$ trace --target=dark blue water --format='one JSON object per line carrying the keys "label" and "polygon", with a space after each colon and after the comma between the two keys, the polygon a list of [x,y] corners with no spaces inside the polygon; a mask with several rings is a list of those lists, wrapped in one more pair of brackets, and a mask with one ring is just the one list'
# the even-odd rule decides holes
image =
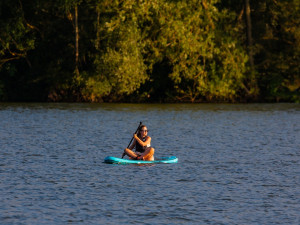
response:
{"label": "dark blue water", "polygon": [[[0,104],[0,224],[198,224],[300,224],[300,104],[206,105],[192,105],[186,104],[162,105],[96,104]],[[140,120],[148,126],[157,157],[174,155],[179,158],[178,164],[144,166],[130,165],[111,165],[102,163],[104,158],[109,155],[120,157],[123,149],[127,146]]]}

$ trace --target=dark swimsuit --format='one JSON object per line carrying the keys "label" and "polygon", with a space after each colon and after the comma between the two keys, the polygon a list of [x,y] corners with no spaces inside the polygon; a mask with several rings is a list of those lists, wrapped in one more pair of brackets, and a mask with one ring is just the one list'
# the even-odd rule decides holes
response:
{"label": "dark swimsuit", "polygon": [[[136,142],[136,147],[135,145],[136,151],[137,152],[144,153],[145,151],[145,147],[142,146],[142,144],[141,146],[137,140]],[[147,138],[147,136],[143,138],[139,138],[144,142],[145,142]]]}

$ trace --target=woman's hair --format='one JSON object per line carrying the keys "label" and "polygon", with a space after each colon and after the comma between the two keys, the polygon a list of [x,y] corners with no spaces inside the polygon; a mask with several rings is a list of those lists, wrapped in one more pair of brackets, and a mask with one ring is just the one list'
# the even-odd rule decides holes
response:
{"label": "woman's hair", "polygon": [[142,125],[141,127],[140,125],[139,131],[141,131],[144,127],[145,129],[146,125]]}
{"label": "woman's hair", "polygon": [[141,125],[138,131],[137,136],[140,136],[141,132],[142,129],[146,127],[146,125],[142,125],[142,127]]}

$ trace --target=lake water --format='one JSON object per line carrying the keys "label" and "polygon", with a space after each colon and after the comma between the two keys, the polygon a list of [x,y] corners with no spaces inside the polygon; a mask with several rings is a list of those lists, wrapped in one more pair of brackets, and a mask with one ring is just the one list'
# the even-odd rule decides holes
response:
{"label": "lake water", "polygon": [[[0,111],[0,224],[238,224],[300,224],[300,104],[253,104],[245,105],[209,104],[63,104],[7,104],[1,103]],[[104,158],[109,155],[119,157],[127,146],[140,121],[147,125],[157,157],[176,155],[180,161],[176,164],[158,164],[150,166],[126,165],[112,165],[103,163]]]}

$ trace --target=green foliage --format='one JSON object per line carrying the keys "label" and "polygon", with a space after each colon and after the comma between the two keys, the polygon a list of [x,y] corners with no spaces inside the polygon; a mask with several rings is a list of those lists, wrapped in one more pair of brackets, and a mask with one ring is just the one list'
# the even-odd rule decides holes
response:
{"label": "green foliage", "polygon": [[[154,0],[150,1],[122,0],[57,0],[49,1],[35,0],[31,1],[1,0],[0,7],[0,99],[13,101],[17,100],[58,101],[90,101],[97,102],[108,101],[186,101],[190,102],[215,101],[229,102],[265,100],[270,101],[299,101],[299,89],[300,85],[299,70],[300,35],[299,26],[299,5],[297,0],[280,1],[268,0],[251,2],[251,10],[254,62],[254,70],[250,70],[248,52],[244,6],[244,1],[230,0],[199,0]],[[75,36],[75,9],[78,15],[79,49],[76,51]],[[75,52],[79,52],[79,57],[75,59]]]}
{"label": "green foliage", "polygon": [[25,20],[24,15],[22,9],[22,5],[21,1],[12,0],[4,0],[0,2],[0,25],[1,29],[0,36],[0,69],[3,64],[12,60],[16,60],[22,58],[26,58],[27,52],[35,47],[34,27]]}
{"label": "green foliage", "polygon": [[[94,61],[95,70],[92,76],[87,77],[85,87],[83,91],[86,99],[89,99],[89,95],[91,101],[98,101],[104,97],[108,96],[113,100],[118,100],[125,96],[131,94],[139,88],[148,78],[146,71],[147,68],[142,55],[142,44],[141,33],[138,27],[135,12],[137,8],[133,1],[122,1],[122,8],[118,7],[115,5],[117,1],[104,4],[112,4],[107,13],[114,15],[104,22],[102,27],[96,26],[97,32],[97,38],[95,46],[99,50]],[[99,48],[101,41],[106,44],[105,48]],[[107,35],[104,38],[99,35],[104,33]],[[113,13],[111,9],[115,9]],[[104,7],[103,5],[97,6]]]}
{"label": "green foliage", "polygon": [[[300,80],[299,75],[300,71],[299,62],[299,44],[300,40],[299,29],[299,2],[295,0],[282,1],[266,0],[261,1],[251,1],[251,12],[253,41],[254,47],[253,47],[255,66],[255,80],[251,81],[251,74],[247,75],[247,79],[249,83],[257,82],[260,92],[260,96],[262,100],[273,101],[299,101],[299,96]],[[244,48],[247,49],[245,36],[246,28],[244,21],[244,9],[243,1],[231,0],[229,1],[224,1],[218,6],[232,9],[235,13],[238,26],[239,39],[244,42]]]}
{"label": "green foliage", "polygon": [[[298,101],[300,100],[299,92],[300,84],[300,69],[299,65],[300,57],[300,18],[299,16],[300,10],[299,2],[294,0],[284,1],[267,1],[267,0],[258,5],[261,12],[267,15],[264,22],[265,27],[263,27],[261,34],[258,38],[258,45],[257,69],[261,75],[260,80],[260,85],[266,97],[280,101],[281,99],[286,100],[292,99]],[[259,26],[259,21],[256,22]]]}
{"label": "green foliage", "polygon": [[243,87],[243,81],[247,58],[243,49],[239,46],[238,41],[225,29],[229,30],[234,27],[224,23],[224,21],[232,20],[226,12],[220,12],[213,4],[199,4],[198,1],[179,1],[166,4],[164,10],[164,17],[160,18],[163,29],[160,38],[160,42],[166,51],[166,55],[173,67],[173,71],[169,76],[174,82],[177,93],[176,98],[180,100],[185,100],[193,102],[199,100],[209,100],[234,101]]}

